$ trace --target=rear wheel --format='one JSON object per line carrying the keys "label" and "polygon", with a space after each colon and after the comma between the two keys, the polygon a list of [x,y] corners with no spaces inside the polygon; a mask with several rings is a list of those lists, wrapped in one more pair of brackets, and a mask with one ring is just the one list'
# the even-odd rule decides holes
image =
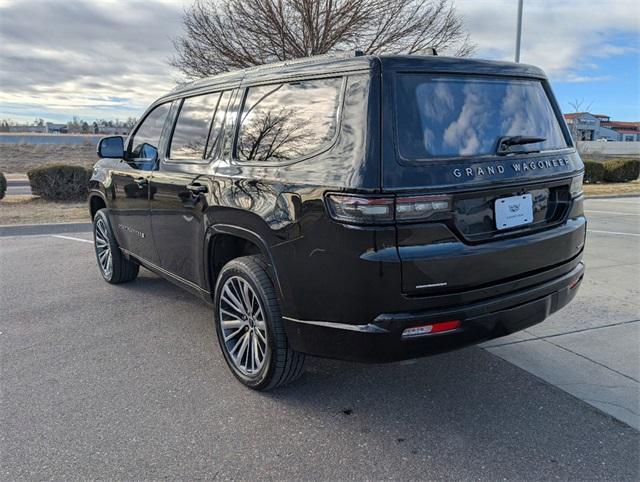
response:
{"label": "rear wheel", "polygon": [[108,282],[114,284],[122,283],[133,280],[137,277],[139,270],[139,265],[125,257],[120,250],[110,225],[105,209],[101,209],[96,212],[93,222],[94,245],[99,268],[104,279]]}
{"label": "rear wheel", "polygon": [[267,273],[264,261],[260,256],[245,256],[231,261],[224,266],[219,275],[216,287],[215,300],[215,317],[217,336],[226,361],[234,375],[245,385],[255,390],[265,390],[288,384],[302,375],[305,358],[304,354],[296,352],[290,347],[284,331],[278,302],[273,284]]}

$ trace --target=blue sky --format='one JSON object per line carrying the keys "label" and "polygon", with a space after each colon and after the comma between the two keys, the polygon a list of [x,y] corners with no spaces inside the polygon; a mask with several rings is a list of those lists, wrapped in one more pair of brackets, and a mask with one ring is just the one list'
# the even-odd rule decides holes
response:
{"label": "blue sky", "polygon": [[[53,121],[67,121],[74,115],[89,120],[100,118],[115,119],[139,116],[155,98],[171,89],[181,76],[167,65],[173,52],[172,39],[181,33],[181,15],[189,0],[0,0],[0,118],[28,121],[41,117]],[[607,114],[618,120],[640,120],[640,7],[637,0],[603,0],[596,2],[581,0],[524,0],[523,38],[521,60],[542,67],[549,76],[562,108],[566,112],[573,111],[570,102],[577,100],[593,112]],[[477,49],[475,57],[513,61],[517,0],[454,0]]]}
{"label": "blue sky", "polygon": [[[637,53],[628,53],[600,60],[598,64],[598,71],[606,72],[601,80],[595,80],[584,82],[573,82],[551,81],[556,95],[562,107],[566,111],[574,110],[568,103],[581,100],[585,110],[590,104],[589,112],[598,113],[606,114],[617,120],[640,121],[639,103],[640,91],[640,70]],[[578,75],[589,76],[594,70],[577,71]]]}

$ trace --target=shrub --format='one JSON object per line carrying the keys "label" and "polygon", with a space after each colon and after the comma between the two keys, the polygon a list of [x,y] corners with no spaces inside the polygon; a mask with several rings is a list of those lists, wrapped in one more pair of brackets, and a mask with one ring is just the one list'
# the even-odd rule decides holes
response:
{"label": "shrub", "polygon": [[604,170],[604,180],[608,182],[623,182],[634,181],[640,177],[640,160],[632,159],[614,159],[603,162]]}
{"label": "shrub", "polygon": [[5,195],[6,191],[7,183],[6,179],[3,173],[1,171],[0,174],[0,199],[3,199]]}
{"label": "shrub", "polygon": [[584,183],[594,184],[603,181],[604,177],[604,166],[601,162],[593,161],[584,161],[585,168],[584,179]]}
{"label": "shrub", "polygon": [[79,200],[86,199],[88,192],[88,184],[93,170],[81,166],[60,164],[56,165],[47,165],[31,169],[27,173],[31,187],[32,193],[48,200],[64,201],[71,200]]}

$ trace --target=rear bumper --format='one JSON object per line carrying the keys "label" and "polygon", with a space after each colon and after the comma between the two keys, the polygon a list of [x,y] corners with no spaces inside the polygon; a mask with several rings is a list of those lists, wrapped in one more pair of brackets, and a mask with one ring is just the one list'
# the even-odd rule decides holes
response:
{"label": "rear bumper", "polygon": [[[381,314],[371,323],[364,325],[355,325],[329,322],[296,320],[292,318],[284,318],[285,329],[290,343],[295,350],[316,356],[364,362],[386,362],[414,358],[452,350],[516,332],[541,322],[548,316],[570,302],[576,294],[584,273],[584,265],[580,262],[568,273],[539,285],[498,297],[461,307],[420,312]],[[405,328],[454,319],[461,321],[461,326],[454,332],[404,339],[401,335]]]}

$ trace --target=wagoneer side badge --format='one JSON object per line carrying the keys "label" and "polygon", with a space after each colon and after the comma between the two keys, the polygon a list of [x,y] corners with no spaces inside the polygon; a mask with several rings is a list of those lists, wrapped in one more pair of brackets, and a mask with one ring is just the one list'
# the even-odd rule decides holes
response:
{"label": "wagoneer side badge", "polygon": [[[526,172],[531,170],[544,169],[549,169],[558,167],[567,166],[571,163],[567,158],[556,158],[558,159],[523,162],[516,162],[509,165],[514,172]],[[489,175],[503,174],[505,171],[505,165],[493,165],[495,166],[475,167],[468,167],[463,169],[457,168],[453,169],[453,174],[456,178],[467,177],[471,178]]]}
{"label": "wagoneer side badge", "polygon": [[135,235],[141,238],[145,238],[145,233],[135,229],[127,225],[123,224],[118,224],[118,227],[122,230],[126,231]]}

